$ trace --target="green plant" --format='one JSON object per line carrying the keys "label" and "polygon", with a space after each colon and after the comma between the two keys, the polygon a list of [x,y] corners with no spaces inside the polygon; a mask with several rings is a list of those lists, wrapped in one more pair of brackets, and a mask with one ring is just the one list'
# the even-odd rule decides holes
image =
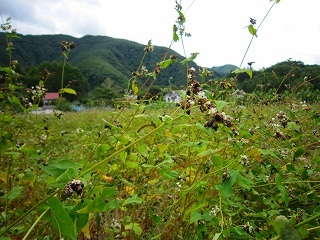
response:
{"label": "green plant", "polygon": [[[18,239],[36,238],[41,239],[114,239],[118,238],[131,239],[269,239],[273,238],[292,239],[303,239],[319,237],[319,162],[319,151],[320,113],[319,104],[309,105],[294,101],[270,101],[277,93],[276,88],[265,94],[257,92],[245,98],[252,100],[240,106],[234,96],[243,94],[235,91],[235,80],[231,78],[219,82],[212,81],[210,73],[203,68],[201,72],[202,81],[198,81],[195,69],[187,65],[197,54],[179,63],[186,66],[187,86],[179,106],[173,107],[160,102],[156,105],[139,100],[127,99],[122,109],[99,110],[95,109],[81,112],[66,112],[61,120],[51,115],[20,115],[8,110],[1,122],[1,173],[0,178],[2,189],[0,200],[1,208],[5,210],[1,216],[0,237]],[[150,74],[139,64],[138,69],[128,83],[128,88],[134,95],[143,91],[145,98],[159,72],[179,61],[173,56],[167,58],[166,54]],[[179,24],[183,24],[186,20],[181,10],[181,5],[176,2]],[[178,26],[173,31],[173,41],[184,36]],[[152,48],[150,41],[143,53]],[[62,90],[66,88],[62,80]],[[263,99],[269,104],[261,104]]]}

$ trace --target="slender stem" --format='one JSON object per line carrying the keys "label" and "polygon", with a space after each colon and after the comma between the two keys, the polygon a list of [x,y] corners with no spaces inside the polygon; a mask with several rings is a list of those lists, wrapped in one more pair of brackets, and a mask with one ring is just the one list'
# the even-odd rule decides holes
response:
{"label": "slender stem", "polygon": [[220,191],[219,198],[219,205],[221,217],[221,233],[223,232],[224,228],[224,219],[222,207],[222,194]]}
{"label": "slender stem", "polygon": [[283,78],[276,91],[276,94],[278,92],[280,88],[284,81],[290,73],[294,70],[296,69],[294,68],[292,68]]}
{"label": "slender stem", "polygon": [[26,234],[23,238],[22,240],[26,240],[31,232],[35,227],[41,219],[47,212],[50,208],[47,208],[36,220]]}
{"label": "slender stem", "polygon": [[61,83],[61,89],[63,89],[64,85],[64,78],[65,68],[67,57],[67,53],[63,53],[64,57],[63,67],[62,68]]}
{"label": "slender stem", "polygon": [[[201,177],[198,181],[199,182],[194,183],[192,186],[185,190],[183,192],[179,198],[171,204],[171,206],[167,208],[164,214],[165,217],[172,209],[175,205],[183,199],[202,181],[206,178],[229,167],[234,161],[232,161],[227,165],[214,171],[207,174]],[[158,222],[156,226],[155,226],[151,235],[152,236],[158,227],[160,223]]]}
{"label": "slender stem", "polygon": [[147,134],[134,141],[117,151],[113,153],[109,156],[101,161],[97,163],[85,171],[81,173],[78,177],[79,178],[94,170],[114,157],[118,155],[122,152],[137,144],[139,142],[156,132],[163,127],[168,124],[175,121],[184,115],[181,115],[173,119],[168,122],[162,124],[156,128],[151,131]]}
{"label": "slender stem", "polygon": [[40,201],[35,205],[27,211],[17,219],[9,226],[5,229],[3,233],[0,234],[0,237],[3,236],[12,228],[19,222],[23,219],[39,206],[50,198],[62,190],[60,189],[58,189]]}
{"label": "slender stem", "polygon": [[298,228],[318,218],[320,218],[320,212],[318,212],[318,213],[314,215],[299,223],[295,225],[295,228]]}
{"label": "slender stem", "polygon": [[[253,40],[254,36],[252,35],[250,42],[243,57],[239,67],[240,69],[248,52]],[[266,18],[267,17],[274,6],[276,2],[275,0],[272,5],[268,11],[259,25],[257,29],[258,32],[258,28],[259,29]]]}

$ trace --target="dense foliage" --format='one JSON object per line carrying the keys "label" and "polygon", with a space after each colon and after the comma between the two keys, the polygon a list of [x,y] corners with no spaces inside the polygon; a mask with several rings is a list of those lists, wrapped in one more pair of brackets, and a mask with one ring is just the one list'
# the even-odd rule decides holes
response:
{"label": "dense foliage", "polygon": [[[181,61],[173,54],[156,61],[151,54],[153,47],[150,41],[142,50],[140,65],[120,72],[117,59],[126,58],[121,52],[105,54],[97,52],[90,73],[96,79],[95,72],[105,73],[91,93],[91,99],[101,106],[112,105],[122,86],[127,94],[118,108],[93,109],[77,112],[62,112],[67,106],[65,98],[72,100],[79,96],[84,96],[89,84],[81,69],[70,64],[76,46],[71,37],[66,40],[59,40],[60,45],[59,60],[40,62],[22,69],[13,57],[13,51],[17,49],[12,41],[20,39],[8,20],[0,26],[6,33],[6,50],[9,61],[0,68],[1,81],[0,86],[0,240],[21,239],[210,239],[278,239],[289,240],[316,239],[320,237],[320,141],[320,111],[319,98],[311,94],[318,90],[318,66],[306,66],[299,62],[289,62],[277,64],[259,75],[260,80],[246,78],[253,73],[247,69],[235,69],[235,76],[215,80],[211,71],[204,68],[192,68],[196,53]],[[157,97],[164,89],[154,84],[165,71],[170,71],[176,66],[182,69],[181,79],[185,79],[185,89],[180,91],[181,99],[176,103],[166,103]],[[37,111],[48,89],[58,92],[57,106],[51,111]],[[183,37],[185,18],[177,2],[176,9],[179,16],[173,28],[173,42]],[[154,70],[148,72],[143,63],[154,60]],[[237,85],[244,87],[255,86],[250,94],[238,89]],[[128,80],[121,82],[120,73],[124,75],[129,72]],[[306,102],[300,92],[310,91]],[[256,29],[250,24],[250,33],[256,35]],[[92,37],[86,36],[86,44],[92,44]],[[264,82],[263,78],[271,79],[274,75],[274,81]],[[137,99],[138,93],[144,97]],[[108,55],[108,60],[102,61]]]}
{"label": "dense foliage", "polygon": [[[288,60],[274,65],[268,68],[257,71],[253,71],[253,76],[251,79],[248,74],[242,73],[237,76],[237,87],[249,93],[255,92],[271,92],[286,95],[286,96],[290,93],[297,94],[302,100],[312,102],[319,100],[320,88],[320,83],[319,79],[320,75],[320,65],[305,65],[303,62],[299,61]],[[235,74],[230,74],[226,77],[230,77]]]}

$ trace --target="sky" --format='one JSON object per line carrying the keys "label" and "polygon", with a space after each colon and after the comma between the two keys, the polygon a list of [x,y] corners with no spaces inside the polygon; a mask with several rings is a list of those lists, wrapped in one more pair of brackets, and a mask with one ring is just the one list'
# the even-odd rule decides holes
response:
{"label": "sky", "polygon": [[[203,67],[221,66],[225,64],[231,64],[241,67],[248,67],[248,62],[253,62],[252,67],[257,70],[263,68],[269,67],[277,63],[290,59],[304,62],[306,64],[320,64],[320,33],[319,0],[283,0],[275,4],[258,30],[244,59],[244,55],[252,37],[247,28],[250,23],[250,18],[255,19],[257,28],[273,4],[272,0],[178,0],[186,19],[185,26],[185,32],[190,33],[192,37],[183,37],[183,41],[174,42],[172,49],[184,56],[189,57],[191,53],[199,53],[194,62]],[[80,38],[86,35],[100,35],[130,40],[146,45],[150,39],[153,45],[168,47],[172,40],[172,30],[178,15],[175,9],[175,0],[36,0],[1,0],[0,10],[3,20],[11,16],[13,28],[16,28],[18,33],[35,35],[48,34],[65,34]]]}

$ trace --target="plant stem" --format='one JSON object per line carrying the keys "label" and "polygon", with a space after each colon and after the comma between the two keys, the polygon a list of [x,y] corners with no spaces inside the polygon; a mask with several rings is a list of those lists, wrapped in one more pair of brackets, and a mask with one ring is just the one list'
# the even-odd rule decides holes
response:
{"label": "plant stem", "polygon": [[33,224],[26,234],[23,238],[22,240],[26,240],[29,235],[31,232],[41,219],[47,212],[50,208],[47,208],[37,219]]}
{"label": "plant stem", "polygon": [[139,142],[156,132],[163,127],[168,124],[175,121],[184,115],[181,115],[167,122],[162,124],[145,135],[136,140],[137,141],[132,142],[119,150],[113,153],[109,156],[88,169],[80,174],[78,177],[79,178],[94,170],[111,159],[127,149],[135,145]]}
{"label": "plant stem", "polygon": [[320,212],[318,212],[318,213],[314,215],[299,223],[295,225],[295,228],[298,228],[318,218],[320,218]]}
{"label": "plant stem", "polygon": [[20,221],[23,219],[30,213],[43,203],[53,196],[61,191],[61,189],[58,189],[40,201],[35,205],[27,211],[17,219],[9,226],[5,229],[3,233],[0,234],[0,237],[4,236],[4,234],[5,234]]}
{"label": "plant stem", "polygon": [[[248,46],[241,62],[239,67],[240,69],[248,52],[253,40],[254,36],[253,34],[250,41],[250,42]],[[275,0],[272,5],[266,14],[261,22],[257,28],[257,32],[258,30],[259,29],[266,18],[267,17],[274,6],[276,2]]]}

